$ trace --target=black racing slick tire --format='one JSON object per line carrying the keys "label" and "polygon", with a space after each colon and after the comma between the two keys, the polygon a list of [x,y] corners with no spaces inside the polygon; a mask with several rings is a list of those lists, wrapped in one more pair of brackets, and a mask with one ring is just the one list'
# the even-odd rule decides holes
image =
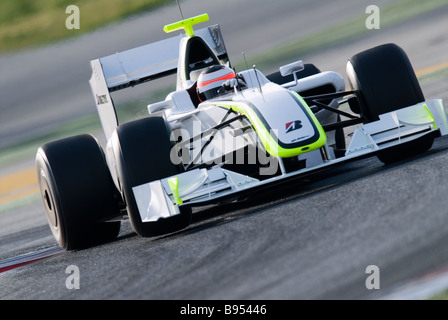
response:
{"label": "black racing slick tire", "polygon": [[122,125],[117,128],[117,137],[115,149],[115,155],[117,162],[117,168],[122,192],[125,200],[129,218],[134,231],[140,236],[145,237],[153,237],[177,231],[185,228],[191,223],[191,208],[180,207],[182,213],[168,218],[162,218],[153,222],[142,222],[134,194],[132,188],[146,183],[175,175],[181,172],[182,168],[171,161],[170,154],[173,144],[170,139],[171,131],[169,126],[162,117],[149,117],[127,123]]}
{"label": "black racing slick tire", "polygon": [[90,135],[80,135],[51,142],[44,145],[38,149],[36,157],[36,166],[38,183],[45,211],[50,228],[59,246],[66,250],[81,249],[112,240],[118,236],[121,222],[103,222],[106,218],[119,215],[120,211],[118,194],[107,166],[103,151],[94,137]]}
{"label": "black racing slick tire", "polygon": [[[417,104],[426,100],[410,61],[404,50],[395,44],[386,44],[362,52],[357,54],[350,59],[347,64],[347,75],[350,86],[355,91],[358,98],[361,113],[367,123],[379,120],[379,115]],[[424,152],[431,148],[434,140],[433,135],[423,137],[412,143],[386,149],[378,153],[378,157],[384,164],[395,162]]]}

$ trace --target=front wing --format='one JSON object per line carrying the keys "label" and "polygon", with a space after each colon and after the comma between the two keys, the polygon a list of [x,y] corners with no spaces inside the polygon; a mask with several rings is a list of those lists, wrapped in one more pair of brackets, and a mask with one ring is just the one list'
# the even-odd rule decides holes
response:
{"label": "front wing", "polygon": [[322,150],[316,150],[304,155],[307,160],[306,168],[291,172],[285,172],[281,157],[277,159],[283,174],[260,180],[224,169],[218,165],[210,168],[195,169],[174,176],[140,185],[133,188],[134,195],[137,201],[139,212],[143,222],[150,222],[176,215],[180,213],[180,206],[195,206],[234,200],[244,197],[251,193],[278,183],[283,183],[292,179],[301,178],[341,163],[355,160],[374,155],[380,151],[417,140],[427,135],[443,136],[448,134],[448,117],[441,99],[436,99],[381,115],[378,121],[358,126],[353,133],[350,144],[344,156],[335,158],[325,145]]}

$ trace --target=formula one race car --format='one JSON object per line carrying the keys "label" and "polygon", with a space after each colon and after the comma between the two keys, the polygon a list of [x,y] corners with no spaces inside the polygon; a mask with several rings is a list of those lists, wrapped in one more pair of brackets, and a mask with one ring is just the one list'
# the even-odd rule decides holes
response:
{"label": "formula one race car", "polygon": [[[68,250],[83,248],[118,237],[121,219],[129,218],[134,232],[143,237],[157,236],[186,228],[191,223],[192,207],[239,200],[279,183],[305,176],[341,163],[375,155],[385,163],[402,160],[430,149],[435,138],[448,134],[448,123],[442,99],[426,101],[407,55],[398,45],[387,44],[356,54],[346,64],[350,88],[347,92],[343,77],[336,72],[322,72],[313,65],[298,61],[281,67],[279,72],[266,76],[254,67],[238,72],[232,69],[219,25],[193,31],[193,25],[207,21],[209,16],[205,14],[165,26],[166,33],[184,29],[185,34],[91,61],[92,73],[90,84],[107,142],[103,149],[92,135],[80,135],[48,143],[39,148],[36,158],[38,180],[50,227],[59,245]],[[148,105],[146,117],[119,124],[111,93],[177,72],[177,88],[163,101]],[[350,135],[345,134],[348,127],[354,128]]]}

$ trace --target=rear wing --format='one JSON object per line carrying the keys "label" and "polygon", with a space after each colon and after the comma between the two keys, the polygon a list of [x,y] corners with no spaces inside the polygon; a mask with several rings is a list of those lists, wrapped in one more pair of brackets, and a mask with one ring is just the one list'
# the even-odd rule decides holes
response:
{"label": "rear wing", "polygon": [[[179,46],[181,39],[186,35],[180,34],[179,36],[149,44],[129,50],[117,53],[98,59],[100,61],[108,89],[112,92],[172,74],[177,72],[179,53]],[[227,51],[224,42],[219,25],[215,25],[195,31],[196,35],[204,39],[207,43],[215,52],[218,58],[224,63],[228,61]]]}
{"label": "rear wing", "polygon": [[[106,137],[108,139],[116,128],[118,123],[112,99],[110,93],[173,74],[177,72],[179,55],[179,48],[181,40],[186,35],[180,34],[177,36],[156,42],[122,52],[118,52],[114,54],[91,61],[92,75],[89,81]],[[228,55],[219,25],[216,25],[194,31],[196,35],[201,37],[214,51],[223,64],[229,61]]]}

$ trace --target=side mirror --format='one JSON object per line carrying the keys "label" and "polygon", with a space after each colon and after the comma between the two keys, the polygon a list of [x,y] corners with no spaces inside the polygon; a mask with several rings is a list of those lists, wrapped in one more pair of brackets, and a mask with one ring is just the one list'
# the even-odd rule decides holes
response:
{"label": "side mirror", "polygon": [[299,84],[298,83],[297,73],[305,69],[303,62],[304,61],[298,60],[300,61],[297,61],[287,65],[285,65],[279,68],[280,72],[283,77],[293,74],[294,78],[295,85]]}
{"label": "side mirror", "polygon": [[287,76],[291,74],[294,74],[303,70],[304,70],[305,67],[304,66],[303,61],[299,60],[300,61],[297,61],[287,65],[285,65],[279,68],[280,72],[283,77]]}

